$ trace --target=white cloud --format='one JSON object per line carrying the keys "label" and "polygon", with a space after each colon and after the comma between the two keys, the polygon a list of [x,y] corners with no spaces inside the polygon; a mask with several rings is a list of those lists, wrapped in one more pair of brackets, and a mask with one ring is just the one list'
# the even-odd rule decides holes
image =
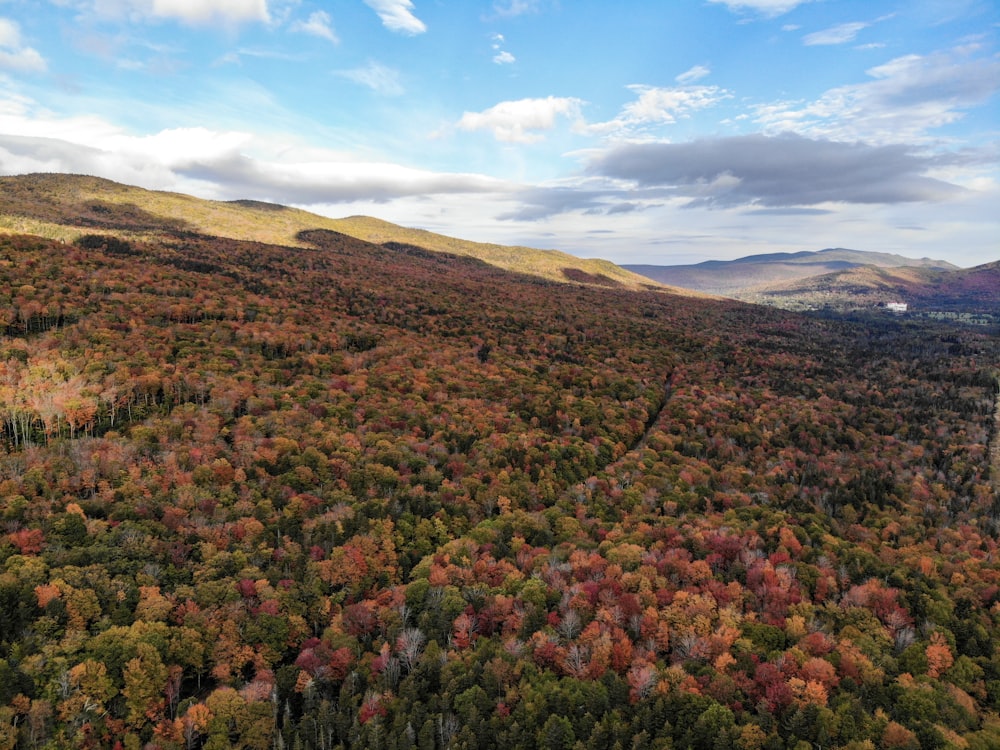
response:
{"label": "white cloud", "polygon": [[516,60],[515,56],[502,48],[506,38],[501,34],[496,33],[491,36],[492,42],[492,48],[496,53],[493,58],[494,64],[513,64]]}
{"label": "white cloud", "polygon": [[334,44],[338,44],[339,40],[333,28],[331,18],[328,13],[321,11],[317,11],[312,13],[306,21],[297,21],[290,25],[291,31],[305,33],[325,39]]}
{"label": "white cloud", "polygon": [[689,112],[706,108],[715,104],[728,96],[725,91],[715,86],[692,86],[676,88],[659,88],[640,85],[628,86],[633,91],[639,94],[638,100],[624,107],[626,118],[638,122],[674,122],[677,116],[681,116]]}
{"label": "white cloud", "polygon": [[545,98],[525,99],[513,101],[505,101],[481,112],[465,112],[456,126],[465,131],[490,130],[498,141],[526,143],[539,141],[544,137],[537,131],[550,130],[555,127],[558,118],[563,117],[579,119],[582,101],[574,98],[550,97]]}
{"label": "white cloud", "polygon": [[40,72],[46,69],[46,62],[36,50],[23,44],[18,23],[5,18],[0,18],[0,70],[12,70],[22,72]]}
{"label": "white cloud", "polygon": [[814,102],[778,102],[758,107],[755,117],[767,133],[794,132],[809,136],[846,140],[864,140],[870,143],[927,143],[930,138],[930,131],[960,120],[967,109],[983,103],[1000,91],[1000,58],[969,58],[969,50],[959,48],[926,55],[908,55],[897,58],[867,71],[872,80],[830,89]]}
{"label": "white cloud", "polygon": [[811,0],[709,0],[709,2],[725,4],[731,11],[741,12],[747,10],[769,17],[774,17],[782,15]]}
{"label": "white cloud", "polygon": [[[164,131],[147,137],[132,137],[120,133],[97,147],[61,138],[0,134],[0,175],[41,171],[92,174],[148,188],[179,190],[215,199],[250,198],[288,204],[310,205],[368,201],[385,201],[401,197],[510,191],[505,183],[482,175],[435,172],[413,169],[390,163],[349,161],[333,152],[317,152],[258,142],[253,135],[235,132],[217,132],[199,127]],[[262,149],[271,154],[264,156],[252,152]]]}
{"label": "white cloud", "polygon": [[170,166],[187,162],[211,159],[220,154],[227,154],[237,152],[250,144],[253,138],[249,133],[237,131],[216,131],[203,127],[167,129],[148,136],[136,137],[122,134],[106,146],[124,153],[139,157],[156,154],[161,162]]}
{"label": "white cloud", "polygon": [[97,116],[57,117],[26,97],[0,95],[0,175],[43,171],[92,174],[148,188],[178,190],[217,199],[248,198],[306,205],[393,200],[398,197],[479,193],[508,193],[513,188],[505,182],[484,175],[427,171],[374,160],[360,160],[349,154],[301,145],[293,140],[234,130],[215,130],[204,127],[175,128],[137,137]]}
{"label": "white cloud", "polygon": [[[197,25],[218,22],[226,23],[259,22],[267,22],[269,18],[267,0],[153,0],[151,10],[152,16],[175,19],[187,23]],[[142,6],[146,3],[135,3]]]}
{"label": "white cloud", "polygon": [[413,3],[409,0],[364,0],[365,4],[374,10],[380,18],[384,26],[392,31],[413,35],[422,33],[426,31],[426,25],[413,14]]}
{"label": "white cloud", "polygon": [[414,169],[390,163],[345,161],[341,159],[297,161],[294,154],[286,154],[279,160],[267,160],[249,157],[240,152],[216,153],[205,159],[191,160],[174,168],[180,175],[223,188],[227,196],[246,197],[288,204],[310,205],[360,201],[385,201],[402,197],[506,191],[506,186],[498,180],[474,174],[443,173]]}
{"label": "white cloud", "polygon": [[732,96],[729,92],[716,86],[685,86],[664,88],[636,84],[626,87],[637,94],[637,99],[625,106],[620,114],[612,121],[590,125],[588,131],[599,133],[627,135],[631,131],[651,125],[671,124],[695,111],[708,108]]}
{"label": "white cloud", "polygon": [[17,47],[21,45],[19,25],[15,22],[5,18],[0,18],[0,46],[10,48]]}
{"label": "white cloud", "polygon": [[831,45],[843,44],[854,40],[858,32],[871,25],[863,22],[852,22],[842,24],[820,31],[809,34],[804,37],[803,41],[806,46]]}
{"label": "white cloud", "polygon": [[365,86],[380,94],[390,96],[397,96],[403,93],[404,89],[401,83],[398,71],[371,60],[364,67],[338,71],[334,74]]}
{"label": "white cloud", "polygon": [[192,25],[224,24],[229,25],[251,22],[271,22],[267,0],[58,0],[58,4],[71,6],[86,14],[123,21],[138,21],[148,19],[169,19]]}
{"label": "white cloud", "polygon": [[[56,153],[63,149],[70,155],[76,148],[82,152],[79,159],[64,157],[67,167],[82,166],[99,154],[101,160],[115,159],[134,164],[138,170],[145,160],[152,165],[167,165],[186,159],[207,157],[214,153],[231,151],[251,142],[249,133],[233,131],[214,131],[204,127],[167,129],[152,135],[138,136],[130,135],[122,128],[96,115],[81,115],[70,117],[57,117],[25,96],[0,98],[0,132],[5,136],[22,139],[21,144],[28,144],[32,139],[49,143],[41,152]],[[102,174],[91,170],[76,169],[87,173]],[[24,155],[28,155],[31,151],[24,145]],[[65,168],[56,171],[75,171]]]}
{"label": "white cloud", "polygon": [[707,66],[697,65],[691,68],[687,71],[675,77],[675,80],[682,85],[688,85],[709,75],[711,71]]}
{"label": "white cloud", "polygon": [[242,64],[242,58],[254,58],[268,60],[276,60],[289,62],[302,62],[305,58],[300,54],[290,54],[268,49],[240,47],[241,48],[227,52],[214,63],[215,65],[238,64]]}
{"label": "white cloud", "polygon": [[504,2],[493,2],[493,8],[496,14],[502,17],[511,17],[538,11],[538,0],[507,0]]}

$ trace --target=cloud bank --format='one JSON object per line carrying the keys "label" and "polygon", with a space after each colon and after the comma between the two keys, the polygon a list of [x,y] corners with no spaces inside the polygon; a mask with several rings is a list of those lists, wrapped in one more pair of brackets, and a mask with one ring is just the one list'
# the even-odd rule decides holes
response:
{"label": "cloud bank", "polygon": [[224,186],[231,195],[246,195],[274,202],[308,205],[363,201],[380,202],[412,196],[496,192],[503,189],[502,182],[478,175],[443,173],[408,168],[387,163],[333,161],[315,162],[264,161],[236,152],[175,164],[172,170],[185,177]]}
{"label": "cloud bank", "polygon": [[373,201],[451,194],[508,193],[513,189],[507,182],[482,175],[415,169],[397,164],[356,158],[342,152],[305,146],[294,141],[233,130],[188,127],[166,129],[146,136],[135,136],[97,116],[58,118],[39,110],[31,99],[0,101],[0,174],[51,172],[91,174],[148,188],[178,190],[217,199],[250,198],[288,204],[310,205]]}
{"label": "cloud bank", "polygon": [[760,134],[677,143],[647,143],[619,145],[594,158],[586,170],[592,175],[627,181],[642,189],[658,188],[688,199],[688,205],[789,207],[810,206],[831,202],[848,203],[895,203],[944,200],[961,192],[961,188],[925,175],[934,162],[901,145],[881,146],[811,139],[791,134],[773,137]]}

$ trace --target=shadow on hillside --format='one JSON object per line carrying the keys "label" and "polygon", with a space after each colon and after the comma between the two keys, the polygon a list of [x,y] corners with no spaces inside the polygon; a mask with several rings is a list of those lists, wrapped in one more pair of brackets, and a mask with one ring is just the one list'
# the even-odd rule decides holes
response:
{"label": "shadow on hillside", "polygon": [[110,229],[139,230],[188,230],[194,228],[188,222],[182,219],[165,217],[157,215],[130,203],[116,203],[92,200],[69,208],[65,220],[76,222],[84,226]]}
{"label": "shadow on hillside", "polygon": [[249,199],[237,199],[239,200],[226,201],[226,203],[246,208],[268,211],[279,212],[291,210],[286,206],[279,204]]}
{"label": "shadow on hillside", "polygon": [[623,286],[620,282],[602,274],[593,274],[579,269],[566,267],[561,270],[564,277],[571,281],[587,284],[609,287],[619,288]]}
{"label": "shadow on hillside", "polygon": [[362,248],[369,253],[377,252],[396,255],[404,255],[434,264],[444,264],[454,269],[454,264],[459,263],[472,267],[493,272],[498,271],[496,267],[478,258],[441,251],[431,250],[415,245],[393,241],[381,243],[373,243],[331,230],[323,229],[302,230],[296,234],[296,239],[322,249],[338,252],[356,251]]}

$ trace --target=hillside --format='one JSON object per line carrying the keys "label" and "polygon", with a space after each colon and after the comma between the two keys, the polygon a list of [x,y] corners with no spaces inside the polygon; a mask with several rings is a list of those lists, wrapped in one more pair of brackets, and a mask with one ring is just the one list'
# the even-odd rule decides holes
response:
{"label": "hillside", "polygon": [[36,174],[0,178],[0,231],[28,232],[47,237],[70,241],[86,231],[126,231],[130,237],[144,238],[163,231],[192,231],[214,236],[302,247],[308,246],[298,235],[311,230],[324,229],[380,244],[395,242],[475,258],[504,269],[533,275],[552,280],[639,289],[655,286],[650,280],[627,271],[607,261],[580,258],[558,251],[469,242],[421,230],[408,229],[370,217],[326,218],[297,209],[256,201],[210,201],[175,193],[145,190],[99,178],[60,174]]}
{"label": "hillside", "polygon": [[[299,234],[300,248],[183,231],[138,230],[148,216],[128,207],[132,231],[80,235],[72,244],[19,233],[0,240],[0,746],[212,748],[803,748],[990,748],[1000,746],[1000,505],[989,480],[1000,344],[990,332],[887,318],[860,324],[817,319],[735,302],[555,283],[403,244],[374,244],[326,229]],[[197,204],[221,212],[286,210]]]}
{"label": "hillside", "polygon": [[745,299],[765,289],[796,281],[865,266],[893,269],[906,267],[955,271],[956,267],[946,262],[929,259],[913,259],[893,254],[833,248],[814,252],[757,254],[730,261],[706,261],[698,264],[669,266],[639,265],[624,265],[625,268],[664,284],[740,299]]}
{"label": "hillside", "polygon": [[742,295],[746,300],[790,308],[825,308],[843,310],[877,307],[891,301],[905,301],[914,313],[959,313],[991,316],[1000,322],[1000,261],[968,269],[944,270],[924,268],[882,268],[867,266],[847,269],[798,281],[772,285]]}

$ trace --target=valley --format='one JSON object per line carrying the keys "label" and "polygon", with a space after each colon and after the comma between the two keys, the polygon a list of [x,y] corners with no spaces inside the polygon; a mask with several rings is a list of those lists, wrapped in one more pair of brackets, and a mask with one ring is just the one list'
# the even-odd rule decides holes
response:
{"label": "valley", "polygon": [[[0,202],[0,386],[0,747],[247,748],[769,748],[992,748],[1000,744],[1000,407],[996,390],[1000,345],[995,329],[905,316],[806,314],[637,283],[605,266],[558,260],[571,274],[536,273],[509,248],[507,268],[447,247],[421,247],[415,234],[360,237],[304,215],[283,226],[284,209],[127,192],[130,209],[109,209],[120,189],[100,184],[81,203],[75,180],[49,182],[42,200]],[[989,276],[968,274],[963,284],[989,298]],[[188,206],[186,223],[157,201]]]}
{"label": "valley", "polygon": [[948,263],[931,259],[910,259],[895,255],[829,248],[821,251],[750,256],[732,261],[711,261],[689,266],[625,266],[656,281],[753,303],[806,312],[821,311],[840,313],[880,310],[895,302],[906,303],[911,316],[990,326],[1000,324],[1000,262],[987,263],[970,269],[960,269]]}

